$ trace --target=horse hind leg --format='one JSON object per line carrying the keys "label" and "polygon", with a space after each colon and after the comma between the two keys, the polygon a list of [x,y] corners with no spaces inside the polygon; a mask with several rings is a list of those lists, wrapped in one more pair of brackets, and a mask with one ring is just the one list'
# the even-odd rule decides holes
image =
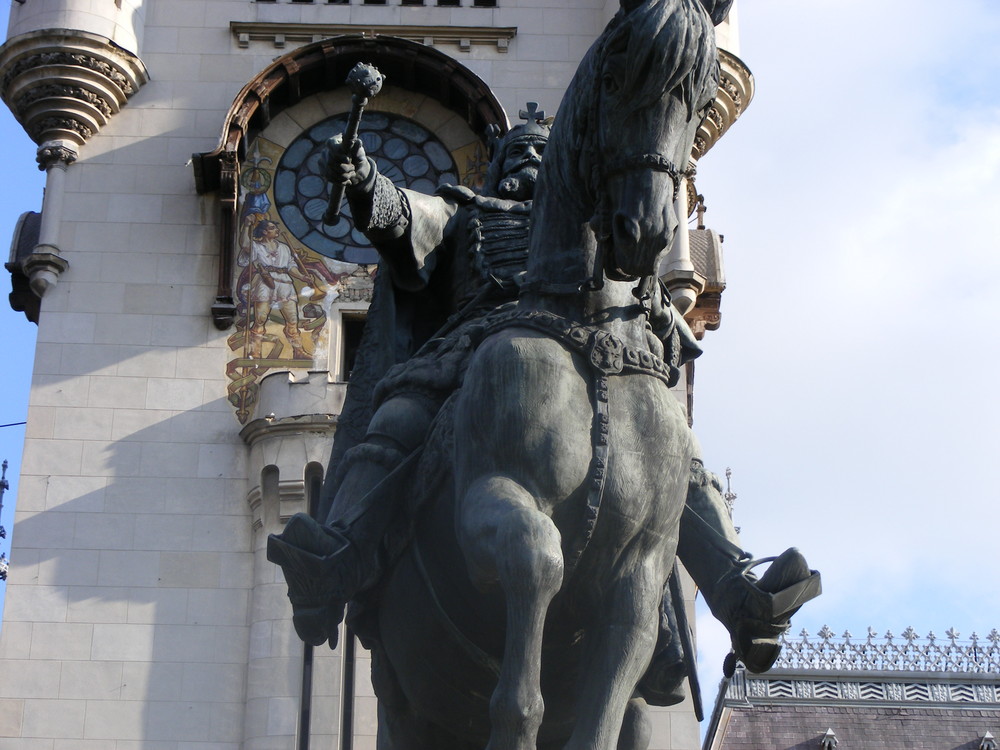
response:
{"label": "horse hind leg", "polygon": [[599,621],[588,630],[582,671],[584,676],[576,706],[576,724],[565,750],[624,750],[626,746],[642,747],[644,734],[642,704],[634,702],[634,689],[651,660],[655,646],[660,602],[663,589],[663,577],[651,562],[644,562],[618,577],[617,583],[611,587],[606,605],[598,616]]}
{"label": "horse hind leg", "polygon": [[537,508],[535,498],[518,483],[505,476],[490,476],[472,482],[465,493],[459,519],[460,538],[470,571],[477,585],[485,586],[498,581],[505,595],[506,621],[504,657],[499,678],[490,703],[491,734],[487,750],[534,750],[544,708],[540,685],[542,634],[548,606],[562,584],[563,564],[560,535],[551,519]]}

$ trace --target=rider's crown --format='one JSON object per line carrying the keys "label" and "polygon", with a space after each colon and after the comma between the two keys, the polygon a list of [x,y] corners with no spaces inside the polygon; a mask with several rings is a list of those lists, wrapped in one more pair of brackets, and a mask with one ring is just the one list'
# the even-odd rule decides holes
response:
{"label": "rider's crown", "polygon": [[538,110],[537,102],[528,102],[525,110],[519,110],[519,117],[526,121],[514,126],[503,136],[499,136],[499,129],[493,130],[487,134],[491,136],[490,143],[491,157],[503,153],[509,145],[517,141],[541,138],[548,139],[551,126],[551,118],[547,118],[544,111]]}

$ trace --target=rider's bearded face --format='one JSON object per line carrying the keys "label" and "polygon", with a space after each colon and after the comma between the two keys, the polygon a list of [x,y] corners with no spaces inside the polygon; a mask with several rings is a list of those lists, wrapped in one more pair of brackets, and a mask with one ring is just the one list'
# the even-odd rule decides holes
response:
{"label": "rider's bearded face", "polygon": [[532,198],[539,167],[547,139],[538,136],[516,140],[506,148],[502,168],[502,175],[496,190],[499,196],[517,200],[527,200]]}

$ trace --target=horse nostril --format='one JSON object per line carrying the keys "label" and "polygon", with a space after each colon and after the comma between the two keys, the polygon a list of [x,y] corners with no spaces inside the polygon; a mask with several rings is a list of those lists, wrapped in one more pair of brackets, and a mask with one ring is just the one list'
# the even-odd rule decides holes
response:
{"label": "horse nostril", "polygon": [[631,216],[619,212],[614,215],[612,227],[614,240],[617,245],[637,245],[641,238],[641,230],[637,221]]}

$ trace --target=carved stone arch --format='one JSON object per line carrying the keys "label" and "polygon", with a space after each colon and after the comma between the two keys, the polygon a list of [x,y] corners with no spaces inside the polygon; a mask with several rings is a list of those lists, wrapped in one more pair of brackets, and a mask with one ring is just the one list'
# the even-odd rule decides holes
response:
{"label": "carved stone arch", "polygon": [[233,324],[235,309],[232,286],[232,250],[234,246],[240,162],[245,158],[249,144],[278,114],[311,96],[341,88],[351,67],[361,61],[373,63],[384,73],[389,84],[431,98],[462,119],[473,133],[483,133],[488,125],[497,124],[506,131],[508,121],[504,110],[485,82],[456,60],[431,47],[396,37],[351,35],[332,38],[302,47],[278,59],[246,84],[234,101],[224,121],[218,146],[212,151],[194,154],[192,161],[198,193],[217,191],[220,209],[220,233],[218,290],[212,313],[216,327],[224,331]]}

